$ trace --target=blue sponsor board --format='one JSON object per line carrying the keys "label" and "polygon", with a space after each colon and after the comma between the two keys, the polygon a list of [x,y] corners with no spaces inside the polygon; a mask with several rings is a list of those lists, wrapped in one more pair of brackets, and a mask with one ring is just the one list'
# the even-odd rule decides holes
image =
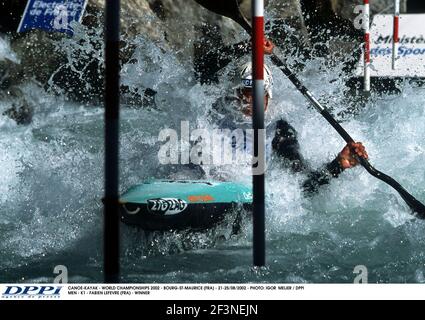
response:
{"label": "blue sponsor board", "polygon": [[[425,55],[425,48],[419,48],[402,46],[398,48],[398,57],[417,56]],[[377,47],[371,49],[371,55],[376,57],[379,56],[392,56],[392,47]]]}
{"label": "blue sponsor board", "polygon": [[18,32],[23,32],[34,29],[44,30],[50,32],[59,32],[73,35],[72,24],[80,22],[87,4],[87,0],[61,0],[63,1],[55,0],[29,0],[26,7],[19,26],[18,28]]}

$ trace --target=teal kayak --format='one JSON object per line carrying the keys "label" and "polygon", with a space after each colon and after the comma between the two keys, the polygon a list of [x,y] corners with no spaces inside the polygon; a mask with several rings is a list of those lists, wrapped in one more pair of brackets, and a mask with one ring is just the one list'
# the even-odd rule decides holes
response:
{"label": "teal kayak", "polygon": [[156,180],[133,186],[120,197],[121,211],[121,218],[124,223],[137,226],[145,230],[156,231],[192,229],[206,229],[222,221],[228,212],[241,208],[248,210],[252,209],[252,188],[239,183],[229,182],[182,180],[177,181],[163,180]]}

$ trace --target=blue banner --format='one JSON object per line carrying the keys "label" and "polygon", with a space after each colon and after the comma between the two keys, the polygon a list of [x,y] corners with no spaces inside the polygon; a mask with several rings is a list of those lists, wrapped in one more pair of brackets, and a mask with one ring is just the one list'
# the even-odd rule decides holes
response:
{"label": "blue banner", "polygon": [[18,32],[23,32],[34,29],[39,29],[51,32],[60,32],[72,35],[73,31],[72,26],[73,22],[80,22],[84,12],[88,0],[28,0],[27,5],[18,28]]}

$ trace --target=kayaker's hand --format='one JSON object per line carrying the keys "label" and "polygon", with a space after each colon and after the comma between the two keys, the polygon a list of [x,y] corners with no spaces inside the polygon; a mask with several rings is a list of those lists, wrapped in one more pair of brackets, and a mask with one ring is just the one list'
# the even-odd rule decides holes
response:
{"label": "kayaker's hand", "polygon": [[264,53],[268,55],[272,54],[273,52],[274,47],[275,47],[274,43],[270,40],[269,39],[265,39],[264,42]]}
{"label": "kayaker's hand", "polygon": [[[264,54],[269,55],[271,55],[273,52],[274,47],[275,47],[274,43],[270,40],[266,38],[265,37],[263,46],[264,52]],[[252,49],[252,38],[251,41],[250,40],[248,44],[247,42],[247,48],[250,52]]]}
{"label": "kayaker's hand", "polygon": [[368,155],[365,148],[361,142],[357,142],[359,143],[350,143],[345,146],[338,156],[338,159],[340,164],[343,169],[348,169],[356,166],[360,163],[359,162],[358,158],[362,157],[360,158],[368,159]]}

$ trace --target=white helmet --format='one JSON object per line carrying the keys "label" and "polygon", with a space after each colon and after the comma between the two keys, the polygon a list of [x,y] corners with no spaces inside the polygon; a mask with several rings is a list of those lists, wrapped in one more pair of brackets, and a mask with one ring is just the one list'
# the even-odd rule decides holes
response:
{"label": "white helmet", "polygon": [[[236,78],[236,88],[240,89],[241,88],[253,88],[253,82],[252,78],[253,76],[252,64],[251,62],[247,62],[240,67],[237,73]],[[264,64],[264,90],[268,95],[271,100],[273,97],[273,78],[272,73],[269,67]]]}

